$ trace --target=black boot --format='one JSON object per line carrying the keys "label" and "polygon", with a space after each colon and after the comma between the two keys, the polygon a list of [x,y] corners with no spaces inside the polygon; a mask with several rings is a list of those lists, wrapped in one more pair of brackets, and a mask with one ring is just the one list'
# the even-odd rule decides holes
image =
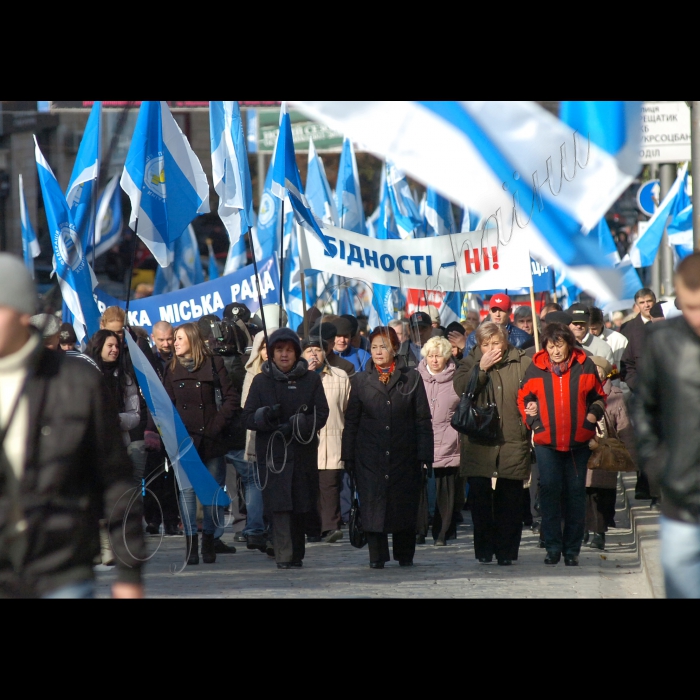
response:
{"label": "black boot", "polygon": [[198,544],[198,535],[196,534],[192,536],[186,536],[186,545],[188,554],[187,565],[199,565]]}
{"label": "black boot", "polygon": [[203,563],[210,564],[216,562],[216,554],[214,546],[214,535],[212,534],[202,533],[202,557]]}

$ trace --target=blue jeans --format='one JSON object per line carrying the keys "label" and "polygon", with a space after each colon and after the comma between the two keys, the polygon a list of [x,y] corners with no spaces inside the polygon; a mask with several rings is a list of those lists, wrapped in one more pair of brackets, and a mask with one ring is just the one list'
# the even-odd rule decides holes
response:
{"label": "blue jeans", "polygon": [[666,598],[685,598],[696,599],[700,598],[700,524],[692,524],[671,519],[661,516],[660,521],[661,549],[661,561],[664,572]]}
{"label": "blue jeans", "polygon": [[[541,446],[535,445],[536,456],[540,474],[540,504],[542,519],[541,529],[548,554],[579,555],[584,534],[586,507],[586,494],[585,487],[587,464],[591,451],[587,446],[580,447],[564,452]],[[562,535],[562,518],[564,526]]]}
{"label": "blue jeans", "polygon": [[42,596],[43,599],[90,599],[94,598],[94,580],[85,580],[63,586],[47,593]]}
{"label": "blue jeans", "polygon": [[243,535],[259,535],[264,533],[266,529],[263,518],[263,505],[262,492],[259,481],[256,485],[255,473],[257,468],[255,464],[246,460],[245,449],[229,451],[226,457],[234,466],[242,481],[246,508],[246,525],[242,532]]}
{"label": "blue jeans", "polygon": [[[196,497],[194,489],[190,487],[180,491],[180,506],[183,525],[186,536],[192,536],[197,534],[196,510]],[[203,534],[214,534],[214,538],[220,538],[224,531],[225,522],[224,507],[203,504]],[[221,456],[208,460],[205,464],[209,472],[221,487],[225,487],[226,468],[225,463],[225,458]]]}

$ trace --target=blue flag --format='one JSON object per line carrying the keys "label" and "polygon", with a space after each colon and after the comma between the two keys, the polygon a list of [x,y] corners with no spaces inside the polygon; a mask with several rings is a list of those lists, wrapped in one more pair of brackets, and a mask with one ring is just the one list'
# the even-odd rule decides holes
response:
{"label": "blue flag", "polygon": [[21,174],[19,174],[19,185],[20,211],[22,235],[22,242],[23,256],[25,264],[34,278],[34,258],[40,254],[40,250],[38,242],[28,214],[27,209],[23,186],[23,179]]}
{"label": "blue flag", "polygon": [[81,141],[69,184],[66,193],[66,200],[69,207],[84,250],[92,246],[94,231],[96,207],[93,208],[93,196],[100,167],[101,123],[101,102],[97,101],[93,105]]}
{"label": "blue flag", "polygon": [[282,117],[272,170],[272,194],[282,200],[287,192],[296,219],[304,228],[314,234],[326,245],[326,239],[310,209],[309,203],[305,195],[296,161],[289,114],[284,113]]}
{"label": "blue flag", "polygon": [[204,282],[204,275],[199,252],[199,245],[193,227],[189,225],[185,234],[176,239],[172,250],[169,254],[169,263],[167,267],[159,267],[156,272],[154,287],[154,295],[175,291],[181,287],[184,288]]}
{"label": "blue flag", "polygon": [[174,119],[166,102],[143,101],[141,106],[121,179],[121,186],[130,198],[132,207],[130,226],[144,242],[162,267],[167,267],[169,263],[168,252],[198,213],[209,212],[209,187],[202,167],[190,145]]}
{"label": "blue flag", "polygon": [[351,140],[346,137],[343,143],[343,149],[341,153],[335,194],[340,228],[358,233],[366,234],[365,217],[360,188],[359,174],[355,155]]}
{"label": "blue flag", "polygon": [[230,240],[230,247],[234,247],[253,224],[253,195],[243,128],[238,101],[225,102],[210,102],[210,129],[212,168],[215,190],[219,196],[219,204],[218,213],[228,232]]}
{"label": "blue flag", "polygon": [[129,333],[125,335],[137,381],[141,392],[163,441],[166,451],[175,471],[180,489],[192,487],[201,503],[205,505],[227,506],[230,502],[230,498],[205,467],[182,420],[153,368]]}
{"label": "blue flag", "polygon": [[[108,183],[99,200],[95,225],[95,257],[101,256],[120,242],[122,237],[122,224],[121,191],[119,187],[119,176],[114,176]],[[88,257],[92,250],[92,244],[87,251]]]}
{"label": "blue flag", "polygon": [[253,236],[256,259],[261,260],[280,253],[279,218],[282,208],[282,201],[272,194],[272,177],[273,163],[271,161],[266,177],[263,195],[261,197],[256,227]]}
{"label": "blue flag", "polygon": [[635,268],[652,266],[662,239],[669,218],[674,218],[691,203],[687,191],[687,162],[678,172],[677,178],[649,221],[646,230],[634,241],[629,252],[630,258]]}
{"label": "blue flag", "polygon": [[302,324],[303,320],[302,289],[301,290],[299,247],[299,235],[297,229],[298,224],[294,220],[294,218],[290,211],[290,215],[286,217],[285,228],[285,241],[286,245],[285,256],[285,266],[283,290],[284,294],[284,307],[288,317],[288,326],[294,330]]}
{"label": "blue flag", "polygon": [[[425,237],[448,235],[454,233],[456,228],[451,202],[437,193],[434,189],[429,187],[426,193],[424,219],[424,227]],[[452,322],[460,320],[464,294],[458,291],[445,292],[442,304],[438,311],[442,327]]]}
{"label": "blue flag", "polygon": [[80,343],[84,342],[98,330],[100,315],[93,294],[96,281],[84,254],[80,239],[65,198],[53,173],[40,150],[35,137],[35,155],[49,231],[51,236],[55,267],[63,299],[73,316],[76,335]]}
{"label": "blue flag", "polygon": [[[395,309],[396,299],[395,288],[386,285],[372,284],[372,306],[368,320],[370,327],[385,326],[395,318]],[[385,178],[380,203],[380,213],[377,221],[376,238],[384,240],[391,238],[401,238],[393,216],[387,181]]]}
{"label": "blue flag", "polygon": [[209,253],[208,264],[208,272],[209,280],[217,279],[220,275],[218,266],[214,252],[211,239],[208,239],[207,241],[208,255]]}
{"label": "blue flag", "polygon": [[326,175],[323,163],[316,150],[312,139],[310,137],[309,142],[308,162],[306,186],[306,196],[313,214],[324,222],[337,227],[340,226],[338,211]]}
{"label": "blue flag", "polygon": [[386,161],[386,170],[387,191],[390,199],[392,212],[398,236],[403,239],[415,236],[416,230],[421,226],[422,218],[413,197],[405,174],[390,161]]}

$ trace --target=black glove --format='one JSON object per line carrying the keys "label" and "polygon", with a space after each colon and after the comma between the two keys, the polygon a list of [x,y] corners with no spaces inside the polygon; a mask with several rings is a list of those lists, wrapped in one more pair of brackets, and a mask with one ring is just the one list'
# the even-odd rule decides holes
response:
{"label": "black glove", "polygon": [[278,426],[277,431],[281,432],[285,439],[288,439],[292,434],[292,426],[290,422],[286,422]]}
{"label": "black glove", "polygon": [[310,433],[312,425],[308,422],[307,415],[300,413],[294,415],[290,418],[290,422],[295,426],[295,436],[303,441],[309,440],[311,437]]}
{"label": "black glove", "polygon": [[279,403],[272,406],[268,414],[268,417],[270,421],[278,420],[281,416],[282,412],[282,407]]}

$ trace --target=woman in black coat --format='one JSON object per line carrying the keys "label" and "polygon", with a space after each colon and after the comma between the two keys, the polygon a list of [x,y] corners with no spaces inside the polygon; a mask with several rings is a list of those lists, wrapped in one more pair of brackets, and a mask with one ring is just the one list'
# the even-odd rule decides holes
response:
{"label": "woman in black coat", "polygon": [[329,412],[320,374],[309,371],[306,360],[301,357],[301,347],[298,336],[289,328],[279,328],[268,337],[268,360],[262,364],[261,371],[252,381],[243,412],[243,421],[247,429],[256,431],[255,444],[265,512],[271,521],[276,562],[279,569],[302,568],[305,548],[305,515],[316,509],[318,497],[318,431],[325,426]]}
{"label": "woman in black coat", "polygon": [[422,379],[416,370],[407,367],[396,356],[401,345],[392,327],[377,327],[370,336],[370,349],[372,357],[364,371],[356,375],[351,391],[342,442],[342,457],[346,468],[354,478],[358,489],[363,528],[367,534],[371,568],[380,569],[390,560],[387,533],[393,533],[393,557],[402,566],[412,566],[416,543],[415,536],[417,515],[422,485],[422,469],[432,469],[434,446],[431,412]]}
{"label": "woman in black coat", "polygon": [[[230,382],[222,358],[212,357],[196,323],[187,323],[178,327],[175,334],[174,355],[171,361],[166,367],[163,381],[166,391],[173,402],[204,464],[220,486],[224,489],[226,473],[225,456],[229,447],[224,437],[240,411],[240,395]],[[217,505],[215,516],[211,505],[203,504],[202,555],[204,563],[215,563],[217,553],[235,553],[235,549],[219,540],[224,530],[224,508]],[[188,564],[199,564],[196,516],[196,501],[194,489],[190,487],[180,491],[181,512],[188,548]],[[221,391],[221,406],[217,408],[216,389]]]}

